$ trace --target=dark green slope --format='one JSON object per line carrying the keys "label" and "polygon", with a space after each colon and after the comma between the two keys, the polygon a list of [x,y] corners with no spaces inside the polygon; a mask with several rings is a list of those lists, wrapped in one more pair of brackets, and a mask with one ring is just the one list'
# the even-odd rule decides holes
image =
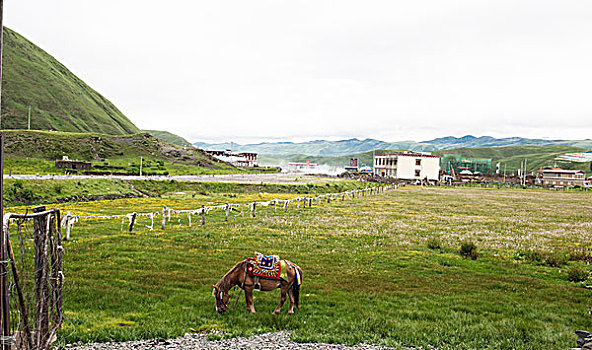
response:
{"label": "dark green slope", "polygon": [[32,107],[31,129],[77,132],[93,132],[117,135],[138,133],[139,129],[109,101],[86,84],[50,55],[17,33],[5,27],[4,33],[2,103],[2,129],[27,129],[28,106]]}
{"label": "dark green slope", "polygon": [[194,146],[192,144],[182,137],[167,131],[155,130],[142,130],[142,132],[146,132],[150,134],[155,137],[165,141],[171,144],[177,145],[183,147],[189,147],[193,148]]}

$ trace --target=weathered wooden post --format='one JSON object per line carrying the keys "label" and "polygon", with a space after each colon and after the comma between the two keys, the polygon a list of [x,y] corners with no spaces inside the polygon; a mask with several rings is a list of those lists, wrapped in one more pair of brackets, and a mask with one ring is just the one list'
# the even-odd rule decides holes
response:
{"label": "weathered wooden post", "polygon": [[252,217],[256,217],[256,204],[258,203],[254,202],[253,201],[252,208]]}
{"label": "weathered wooden post", "polygon": [[300,197],[298,197],[297,200],[297,209],[301,208],[300,207]]}
{"label": "weathered wooden post", "polygon": [[205,207],[206,206],[202,205],[201,215],[202,221],[202,226],[205,225],[205,216],[206,210],[205,212]]}
{"label": "weathered wooden post", "polygon": [[342,195],[342,201],[345,201],[345,192],[343,192]]}
{"label": "weathered wooden post", "polygon": [[161,229],[164,230],[165,228],[166,222],[166,218],[167,208],[165,205],[162,210],[162,216],[161,225]]}
{"label": "weathered wooden post", "polygon": [[284,203],[284,211],[287,212],[288,210],[288,206],[289,202],[287,199]]}
{"label": "weathered wooden post", "polygon": [[327,203],[330,204],[331,202],[331,196],[333,195],[329,194],[327,198]]}
{"label": "weathered wooden post", "polygon": [[137,217],[137,213],[133,212],[131,218],[129,228],[129,232],[132,232],[133,230],[134,225]]}
{"label": "weathered wooden post", "polygon": [[306,208],[307,204],[307,198],[305,195],[303,202],[303,207]]}
{"label": "weathered wooden post", "polygon": [[274,198],[274,214],[278,213],[277,212],[277,202]]}
{"label": "weathered wooden post", "polygon": [[68,241],[70,240],[70,236],[71,226],[69,223],[69,222],[71,215],[71,211],[67,211],[66,218],[67,216],[66,225],[66,233],[65,240]]}
{"label": "weathered wooden post", "polygon": [[227,203],[225,207],[225,221],[228,222],[229,216],[229,204]]}
{"label": "weathered wooden post", "polygon": [[[49,306],[47,302],[49,299],[49,290],[48,279],[46,275],[48,267],[47,254],[48,224],[49,216],[39,216],[34,218],[34,235],[35,257],[35,284],[36,306],[36,341],[37,347],[45,343],[49,330]],[[47,209],[43,206],[33,208],[34,213],[44,212]]]}
{"label": "weathered wooden post", "polygon": [[321,206],[321,198],[319,195],[317,198],[317,202],[318,206]]}

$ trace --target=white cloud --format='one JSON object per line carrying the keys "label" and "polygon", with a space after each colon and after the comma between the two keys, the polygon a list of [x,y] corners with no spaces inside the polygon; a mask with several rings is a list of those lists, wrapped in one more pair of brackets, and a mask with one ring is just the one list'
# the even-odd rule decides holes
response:
{"label": "white cloud", "polygon": [[98,2],[25,0],[5,3],[5,23],[41,46],[118,106],[140,128],[170,130],[191,140],[242,141],[369,137],[392,141],[467,134],[585,139],[592,125],[591,111],[592,51],[592,3],[581,1],[363,1],[218,1],[214,2],[110,0]]}

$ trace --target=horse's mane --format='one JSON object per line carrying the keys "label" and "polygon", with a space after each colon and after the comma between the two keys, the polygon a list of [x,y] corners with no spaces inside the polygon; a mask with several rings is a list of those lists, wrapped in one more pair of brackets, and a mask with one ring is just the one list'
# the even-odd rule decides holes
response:
{"label": "horse's mane", "polygon": [[217,288],[221,290],[226,291],[229,289],[228,286],[230,281],[229,280],[229,276],[236,270],[244,263],[244,260],[237,262],[236,265],[225,274],[216,285]]}

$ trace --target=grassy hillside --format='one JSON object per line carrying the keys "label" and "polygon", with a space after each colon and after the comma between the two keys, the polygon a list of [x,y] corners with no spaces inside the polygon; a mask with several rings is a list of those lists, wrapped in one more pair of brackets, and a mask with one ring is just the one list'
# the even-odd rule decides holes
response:
{"label": "grassy hillside", "polygon": [[139,168],[140,156],[144,159],[144,173],[148,174],[151,165],[161,172],[154,172],[163,175],[165,171],[171,174],[196,174],[212,172],[233,172],[237,169],[194,148],[185,149],[165,142],[146,133],[127,135],[110,135],[91,133],[75,133],[44,131],[36,131],[10,130],[5,132],[5,172],[20,173],[63,173],[63,170],[54,168],[54,160],[67,156],[73,160],[93,161],[93,166],[102,166],[104,171],[120,170],[124,172]]}
{"label": "grassy hillside", "polygon": [[31,129],[68,131],[73,132],[95,132],[116,135],[138,133],[139,129],[109,101],[78,78],[63,65],[50,55],[14,31],[4,27],[2,105],[2,129],[27,129],[28,106],[32,107]]}
{"label": "grassy hillside", "polygon": [[[535,146],[523,145],[521,146],[491,147],[473,148],[462,148],[439,151],[434,151],[433,154],[441,155],[444,154],[459,154],[465,157],[472,158],[487,158],[492,159],[492,165],[495,166],[495,163],[500,162],[502,171],[505,165],[508,172],[515,172],[520,166],[524,159],[528,159],[528,171],[535,171],[544,167],[548,167],[557,166],[566,169],[576,169],[590,172],[590,164],[586,163],[574,163],[555,160],[557,156],[565,153],[576,152],[583,152],[589,149],[563,145],[543,146]],[[260,156],[259,163],[263,165],[280,165],[289,162],[300,162],[304,161],[308,158],[312,162],[332,166],[343,167],[349,165],[349,158],[359,158],[359,165],[365,165],[372,166],[373,152],[367,152],[363,153],[357,153],[344,156],[329,157],[309,156],[302,154],[298,154],[285,156],[279,155],[268,155]],[[397,150],[389,151],[383,150],[379,150],[375,153],[397,152]]]}
{"label": "grassy hillside", "polygon": [[500,161],[502,169],[506,166],[507,170],[513,172],[520,168],[520,163],[527,159],[527,167],[529,171],[534,171],[546,167],[558,166],[565,169],[578,169],[590,172],[590,165],[586,163],[574,163],[563,161],[558,161],[554,159],[559,155],[570,152],[583,152],[587,150],[580,147],[555,145],[553,146],[528,146],[523,146],[492,147],[478,148],[464,148],[434,152],[434,154],[443,154],[448,153],[459,154],[466,157],[475,158],[492,158],[492,164]]}
{"label": "grassy hillside", "polygon": [[193,147],[193,145],[182,137],[167,131],[153,130],[142,130],[142,132],[146,132],[150,134],[155,137],[165,141],[171,144],[177,145],[183,147]]}

